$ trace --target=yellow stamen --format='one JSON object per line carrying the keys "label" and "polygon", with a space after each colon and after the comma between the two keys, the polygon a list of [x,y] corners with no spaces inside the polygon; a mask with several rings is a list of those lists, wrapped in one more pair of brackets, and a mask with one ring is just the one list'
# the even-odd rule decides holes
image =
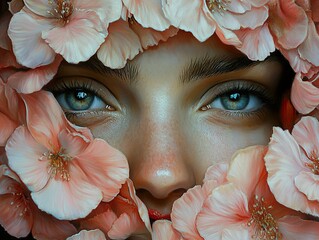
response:
{"label": "yellow stamen", "polygon": [[58,177],[65,181],[70,181],[69,164],[69,163],[72,158],[69,156],[63,153],[63,150],[56,153],[49,152],[49,154],[44,154],[47,158],[49,161],[48,169],[48,173],[52,175],[51,176],[53,179],[58,173]]}
{"label": "yellow stamen", "polygon": [[232,1],[230,0],[206,0],[206,4],[209,10],[213,13],[217,11],[217,12],[221,13],[227,11],[227,8],[228,4]]}
{"label": "yellow stamen", "polygon": [[69,22],[69,18],[73,12],[74,8],[72,2],[72,0],[48,0],[49,5],[51,5],[51,10],[47,12],[54,17],[59,19],[62,20],[63,23],[67,23]]}
{"label": "yellow stamen", "polygon": [[309,157],[308,155],[308,158],[310,162],[311,163],[305,163],[306,167],[310,168],[312,172],[316,175],[319,175],[319,157],[317,152],[316,151],[312,151],[310,155]]}

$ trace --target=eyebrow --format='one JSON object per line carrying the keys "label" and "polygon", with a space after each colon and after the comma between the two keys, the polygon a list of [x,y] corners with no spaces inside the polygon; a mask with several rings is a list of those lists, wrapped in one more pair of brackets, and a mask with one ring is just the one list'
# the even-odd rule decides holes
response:
{"label": "eyebrow", "polygon": [[135,82],[136,82],[139,72],[137,66],[132,64],[133,63],[127,63],[124,68],[118,69],[112,69],[106,66],[95,56],[93,56],[89,61],[85,62],[79,63],[79,65],[98,73],[102,75],[106,75],[113,76],[125,81],[126,83],[131,84]]}
{"label": "eyebrow", "polygon": [[262,62],[258,61],[253,61],[245,57],[234,58],[226,57],[214,57],[207,56],[200,58],[192,59],[189,64],[185,67],[180,76],[181,83],[188,83],[199,79],[211,77],[215,75],[227,73],[244,69],[249,68],[262,63],[276,59],[271,56]]}

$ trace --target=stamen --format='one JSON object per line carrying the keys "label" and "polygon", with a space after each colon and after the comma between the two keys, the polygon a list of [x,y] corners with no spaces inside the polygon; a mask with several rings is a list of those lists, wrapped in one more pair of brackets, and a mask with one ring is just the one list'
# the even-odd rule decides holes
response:
{"label": "stamen", "polygon": [[306,157],[309,159],[310,163],[305,163],[305,166],[309,168],[315,175],[319,175],[319,158],[318,154],[314,149],[309,156]]}
{"label": "stamen", "polygon": [[230,0],[206,0],[206,4],[208,8],[212,13],[217,12],[222,13],[228,10],[227,9],[228,4],[232,1]]}
{"label": "stamen", "polygon": [[56,177],[57,173],[62,180],[66,181],[70,181],[69,166],[69,162],[73,159],[69,156],[63,153],[63,149],[57,153],[48,152],[50,153],[43,155],[49,160],[48,171],[52,178]]}
{"label": "stamen", "polygon": [[47,11],[51,16],[59,19],[62,20],[63,23],[67,23],[69,22],[69,18],[73,12],[74,8],[72,2],[72,0],[48,0],[48,4],[51,6],[51,10]]}
{"label": "stamen", "polygon": [[252,226],[255,230],[255,234],[253,235],[253,239],[264,240],[278,240],[282,239],[282,235],[279,231],[277,223],[275,219],[271,213],[270,212],[272,208],[272,206],[267,206],[267,205],[264,198],[263,197],[259,198],[256,194],[253,205],[250,208],[251,217],[247,224],[250,228]]}

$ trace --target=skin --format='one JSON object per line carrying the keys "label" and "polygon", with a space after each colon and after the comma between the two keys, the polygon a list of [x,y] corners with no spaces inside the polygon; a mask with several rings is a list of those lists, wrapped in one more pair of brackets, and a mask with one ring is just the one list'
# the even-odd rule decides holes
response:
{"label": "skin", "polygon": [[[61,82],[74,88],[74,82],[90,82],[91,87],[95,89],[103,101],[109,105],[99,109],[80,111],[70,110],[60,102],[70,120],[78,125],[90,127],[95,137],[103,138],[114,147],[122,151],[127,157],[130,167],[130,177],[133,181],[138,195],[148,208],[157,210],[163,214],[170,213],[174,201],[190,188],[197,184],[201,184],[207,167],[215,163],[223,161],[229,162],[234,152],[238,149],[257,144],[268,144],[273,125],[278,125],[278,111],[275,107],[278,94],[278,84],[282,77],[283,71],[282,63],[275,58],[225,73],[215,74],[208,74],[194,78],[189,82],[183,84],[183,76],[191,61],[202,58],[224,58],[235,59],[245,57],[232,47],[220,43],[218,39],[212,38],[202,44],[183,31],[168,41],[146,51],[135,58],[129,64],[139,69],[135,80],[130,83],[126,80],[114,74],[102,74],[89,69],[83,64],[78,65],[62,64],[55,80],[47,87],[56,94],[58,100],[63,99],[67,90],[63,90]],[[254,108],[248,111],[243,110],[238,112],[219,108],[218,101],[218,95],[222,89],[228,89],[238,81],[249,86],[258,86],[271,102],[265,101],[256,96]]]}

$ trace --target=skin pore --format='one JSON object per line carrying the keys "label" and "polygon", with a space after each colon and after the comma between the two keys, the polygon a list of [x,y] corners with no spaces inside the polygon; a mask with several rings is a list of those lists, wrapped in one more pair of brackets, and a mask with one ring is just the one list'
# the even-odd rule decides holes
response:
{"label": "skin pore", "polygon": [[133,181],[138,195],[149,209],[154,209],[163,214],[170,213],[174,201],[190,188],[197,184],[201,184],[206,170],[212,164],[223,161],[229,161],[236,150],[256,144],[267,144],[272,131],[272,127],[279,124],[278,109],[279,82],[283,77],[283,65],[277,56],[272,56],[262,62],[252,62],[234,48],[221,44],[215,36],[203,43],[198,42],[189,34],[181,31],[178,35],[142,53],[127,64],[124,69],[110,70],[94,58],[87,62],[74,65],[63,63],[55,79],[46,88],[54,93],[70,121],[78,125],[89,127],[95,136],[106,140],[109,144],[123,152],[127,157],[130,167],[130,177]]}

